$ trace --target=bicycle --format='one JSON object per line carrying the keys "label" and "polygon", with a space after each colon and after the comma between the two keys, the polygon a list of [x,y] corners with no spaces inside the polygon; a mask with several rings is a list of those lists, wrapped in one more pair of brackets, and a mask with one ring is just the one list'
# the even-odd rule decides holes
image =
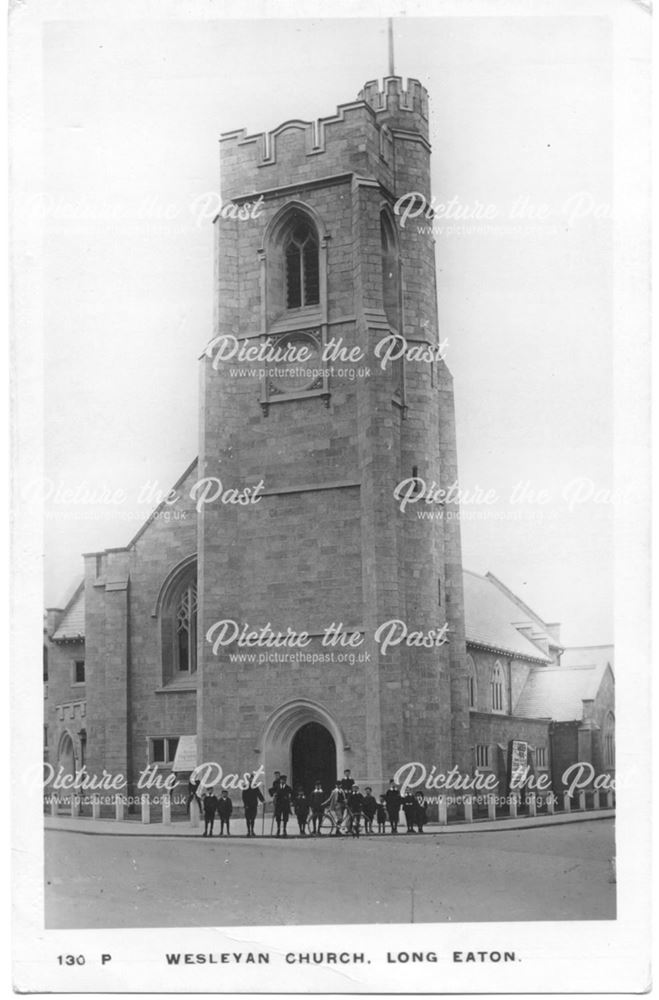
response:
{"label": "bicycle", "polygon": [[[324,811],[321,818],[316,836],[347,836],[353,833],[353,825],[356,819],[357,825],[361,819],[361,814],[356,817],[347,807],[340,818],[334,809],[328,809]],[[359,836],[359,832],[355,835]]]}

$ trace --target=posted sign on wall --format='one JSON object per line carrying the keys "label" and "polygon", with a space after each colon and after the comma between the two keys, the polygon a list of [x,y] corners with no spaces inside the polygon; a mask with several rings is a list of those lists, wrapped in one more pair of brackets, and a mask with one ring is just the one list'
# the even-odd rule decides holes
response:
{"label": "posted sign on wall", "polygon": [[518,740],[511,740],[509,744],[509,776],[508,774],[509,788],[518,787],[523,778],[529,763],[529,746],[527,742]]}

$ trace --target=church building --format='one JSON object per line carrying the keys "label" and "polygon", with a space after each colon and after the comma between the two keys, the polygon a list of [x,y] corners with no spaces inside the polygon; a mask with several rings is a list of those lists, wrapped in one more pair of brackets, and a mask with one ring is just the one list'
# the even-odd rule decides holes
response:
{"label": "church building", "polygon": [[[127,546],[84,555],[84,579],[64,608],[47,611],[44,645],[47,759],[75,770],[121,772],[132,787],[150,762],[184,776],[198,763],[216,760],[225,772],[284,771],[295,786],[321,781],[326,788],[346,769],[377,793],[406,761],[421,761],[430,769],[505,773],[509,740],[525,741],[535,768],[551,772],[553,720],[542,672],[561,674],[559,626],[545,623],[494,577],[463,573],[458,517],[419,518],[415,503],[401,509],[395,494],[401,481],[422,482],[446,491],[458,478],[452,377],[440,352],[432,227],[402,224],[395,205],[405,194],[431,201],[428,94],[419,81],[391,77],[366,84],[356,99],[315,122],[292,120],[256,136],[235,130],[220,137],[222,209],[216,218],[215,326],[200,359],[199,455]],[[598,744],[597,721],[591,712],[589,748]],[[612,711],[612,674],[601,696]]]}

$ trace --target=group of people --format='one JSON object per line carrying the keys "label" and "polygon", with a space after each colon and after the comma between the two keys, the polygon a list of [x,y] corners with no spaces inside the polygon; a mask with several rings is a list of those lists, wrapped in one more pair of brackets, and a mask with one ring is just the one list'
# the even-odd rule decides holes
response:
{"label": "group of people", "polygon": [[[233,804],[227,790],[222,790],[220,797],[216,796],[213,788],[208,789],[205,793],[199,794],[200,782],[190,782],[187,805],[188,813],[192,800],[196,801],[203,813],[204,819],[204,830],[202,836],[212,836],[216,815],[220,821],[220,828],[219,837],[225,834],[230,837],[230,819],[233,812]],[[251,782],[249,787],[243,791],[242,796],[245,820],[247,827],[247,838],[256,836],[254,829],[259,803],[265,801],[259,786],[252,787]]]}
{"label": "group of people", "polygon": [[[309,795],[300,787],[296,793],[288,783],[286,775],[276,771],[269,792],[273,805],[277,837],[288,837],[287,828],[291,815],[295,814],[300,836],[320,836],[324,817],[331,816],[331,832],[336,836],[351,835],[358,838],[362,829],[365,834],[372,834],[376,823],[378,835],[386,833],[388,823],[392,834],[397,834],[401,808],[405,817],[408,834],[423,833],[427,820],[427,805],[422,792],[407,792],[403,797],[393,779],[386,792],[376,799],[370,786],[365,787],[363,794],[352,777],[350,769],[346,769],[343,778],[338,780],[328,797],[318,781]],[[204,818],[204,837],[212,836],[216,815],[220,821],[220,835],[230,835],[230,820],[233,810],[233,804],[227,791],[223,790],[218,798],[212,788],[199,798],[199,784],[191,784],[188,805],[195,799],[199,802]],[[259,803],[264,803],[265,799],[259,787],[250,784],[242,793],[242,798],[248,837],[255,837],[255,824]]]}

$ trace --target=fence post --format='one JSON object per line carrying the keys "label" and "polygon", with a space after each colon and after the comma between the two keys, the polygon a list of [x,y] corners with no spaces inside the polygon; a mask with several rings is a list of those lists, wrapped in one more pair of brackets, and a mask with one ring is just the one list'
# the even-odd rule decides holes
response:
{"label": "fence post", "polygon": [[162,798],[162,825],[171,825],[171,798],[169,794],[165,793]]}
{"label": "fence post", "polygon": [[115,794],[115,821],[123,821],[124,817],[124,800],[122,794]]}
{"label": "fence post", "polygon": [[464,800],[464,804],[465,822],[469,823],[473,823],[473,802],[471,796],[465,796]]}
{"label": "fence post", "polygon": [[579,810],[584,811],[586,810],[586,794],[584,790],[580,790],[578,799],[579,803]]}
{"label": "fence post", "polygon": [[614,808],[614,795],[613,790],[609,789],[606,794],[606,802],[607,808],[611,809]]}
{"label": "fence post", "polygon": [[101,810],[99,796],[95,794],[92,797],[92,819],[100,819],[100,808]]}
{"label": "fence post", "polygon": [[600,802],[600,794],[599,790],[594,790],[593,795],[593,809],[598,809],[601,807]]}
{"label": "fence post", "polygon": [[509,793],[509,814],[510,818],[517,818],[518,806],[518,799],[516,793]]}
{"label": "fence post", "polygon": [[447,802],[445,796],[438,796],[438,821],[440,826],[446,826],[448,821],[447,818]]}
{"label": "fence post", "polygon": [[191,828],[195,829],[199,827],[200,823],[200,810],[196,798],[193,797],[192,801],[190,803],[190,824]]}
{"label": "fence post", "polygon": [[528,799],[529,813],[529,817],[535,817],[537,814],[537,803],[536,796],[534,793],[529,795]]}
{"label": "fence post", "polygon": [[58,816],[58,810],[57,799],[56,795],[51,795],[50,804],[50,812],[51,816]]}
{"label": "fence post", "polygon": [[496,820],[496,797],[492,794],[488,794],[487,800],[488,818],[490,820]]}
{"label": "fence post", "polygon": [[76,817],[78,814],[78,808],[77,797],[73,791],[71,795],[70,806],[70,813],[72,817]]}
{"label": "fence post", "polygon": [[567,791],[563,793],[563,808],[565,813],[570,813],[571,809],[571,801],[569,793]]}
{"label": "fence post", "polygon": [[546,801],[547,811],[548,815],[553,815],[555,810],[555,799],[553,791],[550,791],[546,797]]}
{"label": "fence post", "polygon": [[143,794],[141,797],[141,822],[144,824],[150,824],[150,799],[148,794]]}

